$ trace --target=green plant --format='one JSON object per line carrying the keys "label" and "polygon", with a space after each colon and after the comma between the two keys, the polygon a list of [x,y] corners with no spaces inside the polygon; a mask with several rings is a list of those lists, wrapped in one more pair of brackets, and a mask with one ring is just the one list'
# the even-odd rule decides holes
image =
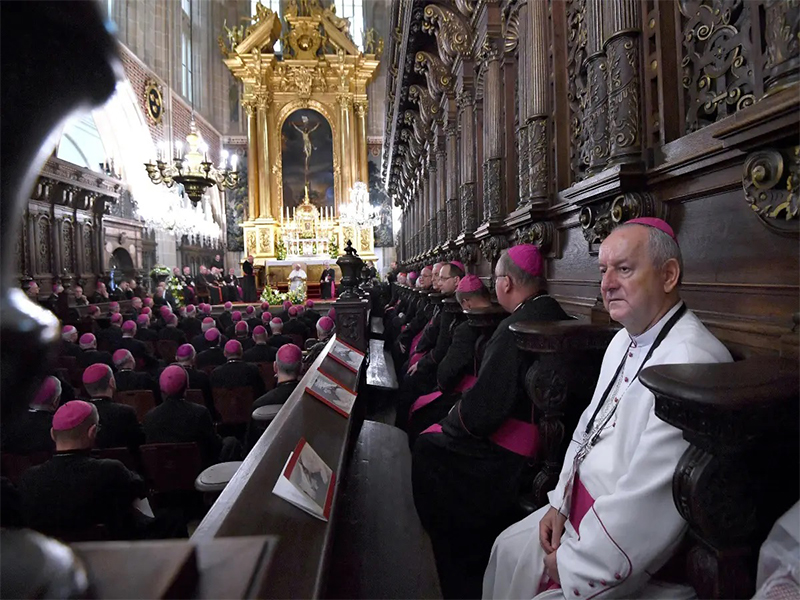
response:
{"label": "green plant", "polygon": [[285,245],[283,239],[279,239],[276,245],[276,258],[279,260],[284,260],[287,254]]}
{"label": "green plant", "polygon": [[160,276],[169,276],[171,273],[170,269],[164,265],[156,264],[150,271],[149,275],[154,278]]}
{"label": "green plant", "polygon": [[272,288],[267,285],[263,288],[261,296],[261,302],[269,302],[270,305],[278,305],[282,303],[285,295],[280,293],[277,289]]}
{"label": "green plant", "polygon": [[336,259],[339,255],[339,248],[337,239],[335,234],[331,236],[329,243],[329,255],[331,259]]}

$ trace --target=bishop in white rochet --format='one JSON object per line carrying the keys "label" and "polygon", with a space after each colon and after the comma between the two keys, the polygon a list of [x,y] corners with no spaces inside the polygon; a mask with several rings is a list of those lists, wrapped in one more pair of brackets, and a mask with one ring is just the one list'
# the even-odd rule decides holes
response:
{"label": "bishop in white rochet", "polygon": [[688,445],[679,430],[654,415],[654,396],[637,378],[642,368],[662,364],[731,362],[730,353],[686,306],[678,295],[684,265],[673,229],[660,218],[636,218],[616,228],[600,246],[601,295],[611,318],[625,326],[611,341],[605,354],[594,395],[572,435],[556,488],[548,494],[549,504],[509,528],[496,539],[483,581],[484,598],[684,598],[695,597],[694,591],[678,579],[666,576],[665,566],[676,551],[688,527],[674,505],[671,482],[678,462]]}

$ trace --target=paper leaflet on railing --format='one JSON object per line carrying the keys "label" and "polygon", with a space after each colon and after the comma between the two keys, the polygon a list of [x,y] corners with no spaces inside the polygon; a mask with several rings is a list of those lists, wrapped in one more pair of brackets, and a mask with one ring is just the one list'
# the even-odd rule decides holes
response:
{"label": "paper leaflet on railing", "polygon": [[286,464],[273,489],[273,493],[295,506],[324,521],[328,521],[335,485],[335,474],[306,441],[305,438],[301,438],[295,449],[289,457]]}
{"label": "paper leaflet on railing", "polygon": [[330,376],[319,370],[312,375],[306,387],[307,392],[346,418],[350,415],[356,396],[353,392],[334,379]]}
{"label": "paper leaflet on railing", "polygon": [[332,346],[328,356],[340,363],[347,368],[354,372],[358,372],[366,354],[353,347],[337,338]]}

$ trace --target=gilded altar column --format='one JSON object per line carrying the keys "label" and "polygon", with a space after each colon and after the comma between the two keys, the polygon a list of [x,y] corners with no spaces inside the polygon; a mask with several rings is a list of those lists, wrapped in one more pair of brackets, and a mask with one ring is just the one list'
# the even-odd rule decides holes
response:
{"label": "gilded altar column", "polygon": [[342,202],[347,203],[350,201],[350,191],[353,185],[352,174],[350,168],[346,168],[348,163],[351,149],[348,143],[350,122],[349,111],[349,107],[350,101],[347,93],[339,93],[337,96],[337,102],[339,106],[339,149],[338,156],[340,157],[337,165],[335,162],[334,169],[339,171],[340,190],[340,194],[337,200],[337,215],[339,212],[339,207]]}
{"label": "gilded altar column", "polygon": [[586,50],[587,104],[584,121],[585,132],[581,153],[582,162],[587,165],[587,173],[591,174],[603,169],[607,162],[609,154],[608,137],[608,120],[607,59],[603,47],[603,12],[611,3],[606,4],[604,0],[587,0],[586,11],[587,35]]}
{"label": "gilded altar column", "polygon": [[447,184],[446,193],[446,206],[447,240],[453,241],[459,236],[459,219],[460,221],[458,190],[458,176],[459,172],[458,165],[457,124],[453,122],[447,124],[446,131],[446,146],[447,150],[446,155],[446,180]]}
{"label": "gilded altar column", "polygon": [[247,114],[248,128],[248,201],[247,220],[251,221],[259,217],[258,209],[259,205],[258,161],[258,136],[257,117],[258,113],[256,105],[251,102],[242,102]]}
{"label": "gilded altar column", "polygon": [[528,169],[527,186],[527,202],[533,206],[543,206],[549,203],[549,173],[550,135],[549,119],[552,111],[549,95],[550,86],[548,6],[546,0],[529,0],[527,8],[528,16],[528,57],[530,65],[530,81],[526,99],[527,103],[527,123],[524,140],[527,144],[526,155],[526,165]]}
{"label": "gilded altar column", "polygon": [[356,147],[358,158],[357,166],[358,174],[358,180],[368,184],[367,145],[367,138],[366,117],[368,106],[368,100],[359,100],[355,102],[355,109],[357,125],[357,132]]}
{"label": "gilded altar column", "polygon": [[603,3],[604,47],[607,59],[608,116],[609,164],[642,160],[641,128],[643,122],[640,83],[641,64],[640,49],[641,23],[641,2],[637,0],[615,0]]}
{"label": "gilded altar column", "polygon": [[277,214],[273,214],[273,208],[270,201],[271,197],[270,188],[270,166],[272,162],[269,149],[270,137],[270,128],[268,123],[269,117],[268,113],[271,102],[269,95],[263,95],[258,97],[257,122],[258,148],[259,166],[257,167],[259,196],[259,218],[277,217]]}
{"label": "gilded altar column", "polygon": [[475,193],[476,181],[475,126],[474,122],[475,100],[471,90],[462,90],[458,95],[458,105],[461,122],[461,172],[463,176],[461,187],[461,234],[470,235],[476,230],[476,218]]}

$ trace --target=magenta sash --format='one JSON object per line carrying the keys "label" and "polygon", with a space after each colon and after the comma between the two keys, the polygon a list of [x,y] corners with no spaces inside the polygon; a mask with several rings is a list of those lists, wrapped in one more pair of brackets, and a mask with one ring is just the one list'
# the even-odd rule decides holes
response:
{"label": "magenta sash", "polygon": [[[409,411],[409,417],[415,412],[442,396],[442,391],[437,391],[435,392],[418,397],[412,406]],[[477,379],[476,375],[466,374],[462,378],[452,392],[463,392],[473,387]]]}
{"label": "magenta sash", "polygon": [[[427,324],[412,340],[412,342],[409,348],[409,355],[413,356],[415,354],[416,348],[427,326]],[[429,323],[430,325],[430,320]]]}
{"label": "magenta sash", "polygon": [[[492,442],[514,453],[527,457],[532,457],[536,455],[536,451],[538,447],[538,426],[514,419],[509,419],[496,431],[490,437]],[[436,423],[422,432],[422,434],[431,433],[442,433],[442,428],[440,424]]]}
{"label": "magenta sash", "polygon": [[428,352],[423,352],[421,353],[414,353],[409,360],[409,367],[413,366],[415,364],[421,360],[427,353]]}
{"label": "magenta sash", "polygon": [[586,514],[593,506],[594,500],[580,480],[579,476],[576,472],[573,485],[569,520],[578,534],[580,524]]}

